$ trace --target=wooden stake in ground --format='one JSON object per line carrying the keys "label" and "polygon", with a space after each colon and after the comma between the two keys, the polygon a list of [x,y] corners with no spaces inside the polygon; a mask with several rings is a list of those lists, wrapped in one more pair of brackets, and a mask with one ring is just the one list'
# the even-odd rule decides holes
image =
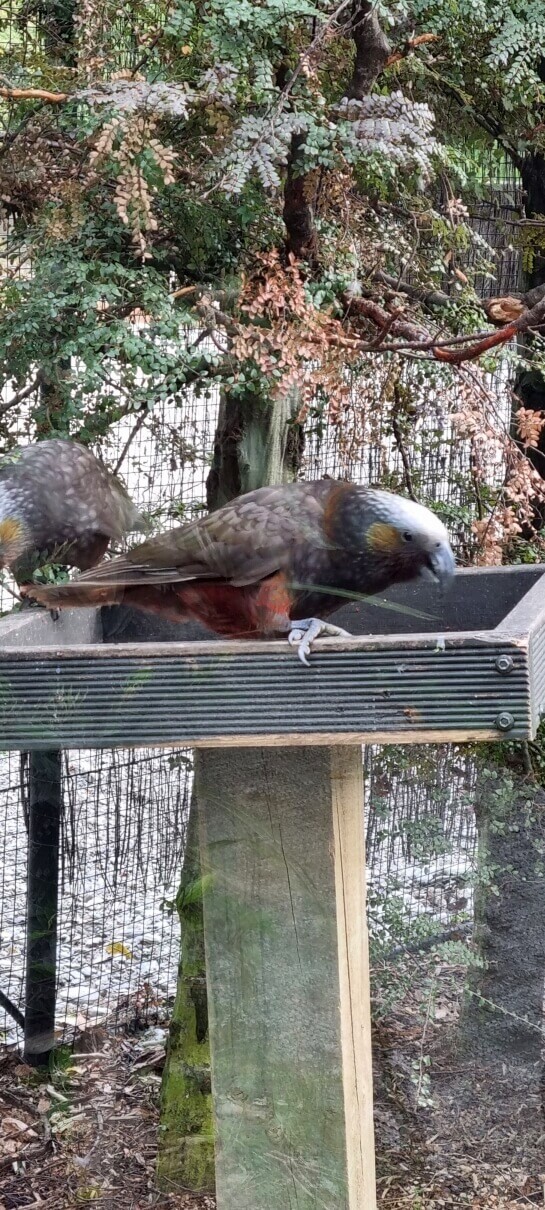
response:
{"label": "wooden stake in ground", "polygon": [[219,1210],[363,1210],[375,1208],[368,952],[365,907],[362,758],[360,746],[339,748],[282,748],[199,751],[195,771],[201,820],[201,849],[216,1141],[216,1185]]}

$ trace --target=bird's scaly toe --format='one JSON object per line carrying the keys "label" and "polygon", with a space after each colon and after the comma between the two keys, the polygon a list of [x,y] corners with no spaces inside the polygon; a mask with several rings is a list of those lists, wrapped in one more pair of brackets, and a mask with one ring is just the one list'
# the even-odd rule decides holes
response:
{"label": "bird's scaly toe", "polygon": [[293,624],[288,635],[288,641],[291,646],[296,646],[299,658],[304,665],[309,666],[308,656],[311,652],[312,643],[318,638],[325,635],[332,637],[350,637],[349,632],[333,624],[325,622],[317,618],[301,619]]}

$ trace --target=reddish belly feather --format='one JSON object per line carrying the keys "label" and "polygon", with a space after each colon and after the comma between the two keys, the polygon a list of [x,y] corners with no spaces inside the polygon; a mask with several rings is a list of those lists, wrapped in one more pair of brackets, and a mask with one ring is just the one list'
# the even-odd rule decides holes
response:
{"label": "reddish belly feather", "polygon": [[216,633],[233,638],[247,638],[286,633],[288,629],[292,599],[284,576],[280,573],[257,584],[239,587],[216,581],[194,583],[182,585],[174,590],[180,604],[187,615],[200,622]]}

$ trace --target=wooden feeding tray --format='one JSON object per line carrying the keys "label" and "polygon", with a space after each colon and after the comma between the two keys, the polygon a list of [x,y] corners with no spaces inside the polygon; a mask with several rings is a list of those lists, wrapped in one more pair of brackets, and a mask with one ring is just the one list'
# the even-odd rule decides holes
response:
{"label": "wooden feeding tray", "polygon": [[[415,743],[533,738],[545,708],[545,566],[460,571],[445,601],[425,582],[389,592],[383,600],[347,604],[335,617],[355,637],[319,642],[306,669],[285,642],[227,642],[129,610],[71,611],[55,622],[45,612],[29,611],[0,622],[0,748],[31,751],[25,1055],[29,1062],[43,1062],[53,1046],[58,847],[61,806],[60,748],[165,745],[193,745],[199,818],[216,1153],[217,1210],[375,1210],[369,973],[365,902],[362,743]],[[211,1139],[192,1116],[200,1094],[189,1065],[178,1090],[178,1112],[163,1124],[161,1151],[170,1186],[209,1188]],[[192,1113],[184,1118],[185,1095]]]}
{"label": "wooden feeding tray", "polygon": [[423,581],[342,609],[334,616],[355,637],[323,640],[316,648],[306,669],[284,641],[262,643],[213,640],[195,627],[164,625],[153,617],[117,609],[64,613],[55,624],[45,612],[14,616],[0,623],[0,743],[2,748],[101,747],[183,744],[196,747],[379,742],[383,744],[534,737],[545,702],[545,566],[460,571],[444,603],[433,586]]}

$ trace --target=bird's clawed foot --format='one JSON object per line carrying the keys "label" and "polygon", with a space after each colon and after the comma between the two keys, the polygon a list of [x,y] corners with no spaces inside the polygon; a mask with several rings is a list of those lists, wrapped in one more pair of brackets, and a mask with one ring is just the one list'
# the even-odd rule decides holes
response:
{"label": "bird's clawed foot", "polygon": [[310,655],[312,643],[318,638],[323,636],[340,637],[351,637],[347,631],[339,627],[316,618],[310,618],[296,621],[292,623],[288,637],[289,644],[297,647],[298,656],[302,663],[309,666],[308,655]]}
{"label": "bird's clawed foot", "polygon": [[[42,609],[47,608],[46,602],[41,602],[32,592],[34,585],[19,585],[19,592],[21,599],[21,610],[36,609]],[[55,608],[48,609],[52,622],[57,622],[60,617],[60,611]]]}

